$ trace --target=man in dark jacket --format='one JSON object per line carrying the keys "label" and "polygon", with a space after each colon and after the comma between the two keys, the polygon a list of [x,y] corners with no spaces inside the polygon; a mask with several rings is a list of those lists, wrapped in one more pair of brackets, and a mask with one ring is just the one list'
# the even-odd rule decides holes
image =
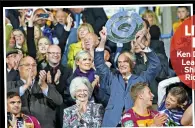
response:
{"label": "man in dark jacket", "polygon": [[29,114],[34,116],[38,119],[40,123],[42,128],[55,128],[55,119],[56,107],[62,104],[62,98],[58,91],[56,90],[55,85],[49,84],[46,83],[46,75],[47,75],[45,71],[41,71],[39,74],[39,82],[35,80],[35,76],[37,75],[37,65],[35,61],[32,57],[28,56],[26,57],[21,59],[20,63],[19,64],[19,68],[20,80],[16,81],[11,81],[7,83],[7,92],[16,92],[20,94],[22,103],[22,112],[25,114]]}
{"label": "man in dark jacket", "polygon": [[48,63],[44,69],[41,70],[44,70],[47,74],[47,83],[49,83],[55,85],[57,91],[62,95],[63,99],[63,104],[58,107],[57,110],[56,117],[57,122],[56,127],[62,127],[63,121],[63,109],[72,105],[73,104],[69,104],[68,98],[67,94],[69,94],[67,88],[67,80],[72,74],[72,69],[66,66],[64,66],[60,64],[61,58],[61,48],[57,45],[50,45],[48,48],[46,56],[47,56],[48,62]]}

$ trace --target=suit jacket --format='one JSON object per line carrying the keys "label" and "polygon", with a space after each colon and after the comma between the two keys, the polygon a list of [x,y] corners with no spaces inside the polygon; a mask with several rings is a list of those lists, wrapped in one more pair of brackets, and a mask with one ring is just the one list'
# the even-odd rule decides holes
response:
{"label": "suit jacket", "polygon": [[[48,91],[47,96],[44,95],[37,81],[35,81],[33,86],[32,87],[31,91],[28,90],[28,88],[22,96],[21,95],[22,105],[22,112],[25,114],[33,115],[34,116],[38,119],[40,123],[42,128],[54,128],[55,123],[55,119],[56,107],[62,104],[62,98],[61,96],[55,88],[54,85],[48,84]],[[24,82],[21,80],[17,80],[19,81],[11,81],[7,83],[7,91],[10,92],[15,92],[19,93],[19,88],[24,85]]]}
{"label": "suit jacket", "polygon": [[83,12],[81,13],[83,14],[82,17],[83,21],[84,21],[92,25],[93,28],[96,35],[97,34],[99,37],[99,30],[100,32],[102,28],[106,23],[108,19],[105,12],[103,8],[85,8]]}
{"label": "suit jacket", "polygon": [[9,73],[6,68],[7,81],[7,82],[10,81],[14,81],[19,80],[19,72],[17,70],[11,69]]}
{"label": "suit jacket", "polygon": [[129,90],[131,89],[132,85],[136,84],[138,82],[148,82],[154,79],[157,74],[160,70],[160,62],[158,58],[155,54],[154,52],[146,53],[147,57],[148,57],[149,65],[148,69],[144,72],[143,72],[138,76],[137,76],[133,74],[132,75],[129,79],[128,82],[126,89],[125,88],[125,83],[120,73],[115,73],[117,74],[112,73],[109,68],[105,65],[104,58],[104,52],[102,51],[96,51],[95,54],[94,58],[95,66],[97,71],[100,72],[100,77],[104,77],[105,79],[105,85],[107,86],[109,86],[105,88],[110,90],[110,96],[108,104],[106,108],[103,120],[102,126],[105,127],[116,127],[119,122],[121,118],[123,109],[124,108],[126,112],[129,109],[133,106],[133,102],[131,96],[130,98]]}
{"label": "suit jacket", "polygon": [[59,65],[56,67],[56,71],[57,71],[58,68],[61,72],[60,81],[59,79],[59,84],[55,85],[55,84],[54,81],[55,75],[56,73],[54,75],[53,69],[48,63],[47,65],[43,70],[47,71],[46,72],[50,71],[52,82],[53,86],[54,84],[56,88],[57,91],[63,96],[63,100],[66,100],[66,95],[65,97],[64,92],[65,94],[70,90],[66,90],[68,89],[67,87],[68,85],[67,80],[72,74],[72,69],[68,67],[64,67],[63,65]]}
{"label": "suit jacket", "polygon": [[82,116],[82,120],[84,121],[79,121],[77,113],[78,111],[78,109],[76,105],[74,105],[68,108],[64,109],[63,124],[63,128],[68,128],[83,127],[87,127],[92,128],[99,127],[101,126],[104,110],[103,106],[101,104],[97,104],[92,102],[88,102],[87,107],[87,111]]}

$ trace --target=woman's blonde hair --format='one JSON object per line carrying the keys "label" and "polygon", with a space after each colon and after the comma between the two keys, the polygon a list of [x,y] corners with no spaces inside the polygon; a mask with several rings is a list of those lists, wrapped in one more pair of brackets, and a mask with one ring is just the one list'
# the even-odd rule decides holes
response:
{"label": "woman's blonde hair", "polygon": [[44,54],[40,53],[39,49],[38,51],[39,41],[44,38],[48,41],[49,46],[50,44],[51,46],[51,43],[49,39],[45,36],[43,36],[39,38],[37,42],[37,58],[38,62],[46,58],[46,53]]}
{"label": "woman's blonde hair", "polygon": [[[143,13],[142,18],[144,18],[145,20],[146,15],[149,15],[153,17],[153,24],[152,25],[156,25],[159,26],[159,23],[157,15],[155,14],[156,13],[150,10],[147,10]],[[150,25],[150,26],[151,26],[151,25]]]}
{"label": "woman's blonde hair", "polygon": [[76,54],[74,63],[73,68],[73,73],[75,71],[78,66],[77,67],[76,62],[80,60],[82,58],[88,55],[91,57],[91,55],[88,51],[82,50],[80,51]]}
{"label": "woman's blonde hair", "polygon": [[87,23],[84,23],[80,25],[77,30],[77,37],[78,41],[82,40],[79,38],[79,30],[83,27],[87,27],[89,32],[90,33],[94,33],[94,29],[93,29],[92,25],[91,25]]}

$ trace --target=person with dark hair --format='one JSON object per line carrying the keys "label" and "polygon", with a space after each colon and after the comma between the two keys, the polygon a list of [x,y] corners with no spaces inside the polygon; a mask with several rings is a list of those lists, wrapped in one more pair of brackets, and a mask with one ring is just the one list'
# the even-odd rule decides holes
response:
{"label": "person with dark hair", "polygon": [[7,95],[7,114],[8,126],[9,128],[22,127],[26,127],[41,128],[39,121],[33,116],[31,115],[27,115],[21,112],[22,102],[20,97],[18,93],[16,92],[8,92]]}
{"label": "person with dark hair", "polygon": [[177,9],[177,13],[178,21],[174,22],[173,25],[173,30],[174,34],[175,32],[179,26],[183,23],[183,21],[189,17],[190,16],[190,12],[188,7],[186,6],[178,6]]}

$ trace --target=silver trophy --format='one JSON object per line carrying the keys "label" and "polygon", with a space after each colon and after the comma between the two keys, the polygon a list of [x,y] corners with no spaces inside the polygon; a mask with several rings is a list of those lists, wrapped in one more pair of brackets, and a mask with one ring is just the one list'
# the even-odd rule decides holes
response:
{"label": "silver trophy", "polygon": [[115,43],[127,43],[134,39],[137,32],[143,28],[143,21],[141,17],[136,12],[132,11],[124,11],[117,13],[112,16],[107,22],[105,26],[106,26],[107,30],[107,38],[111,41]]}

